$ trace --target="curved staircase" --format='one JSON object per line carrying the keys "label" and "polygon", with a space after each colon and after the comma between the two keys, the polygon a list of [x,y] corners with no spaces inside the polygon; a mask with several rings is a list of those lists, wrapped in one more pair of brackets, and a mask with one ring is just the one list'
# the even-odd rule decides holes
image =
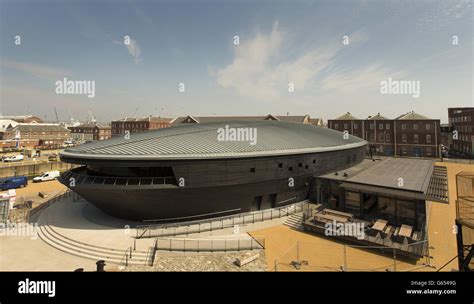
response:
{"label": "curved staircase", "polygon": [[94,260],[103,260],[110,263],[117,264],[125,264],[125,255],[128,254],[128,263],[138,265],[138,264],[143,265],[147,262],[148,253],[146,251],[132,250],[132,256],[130,259],[130,247],[126,249],[120,249],[103,247],[78,241],[70,238],[60,233],[49,224],[48,219],[48,208],[42,211],[38,218],[38,235],[41,240],[52,247],[65,253],[84,258]]}

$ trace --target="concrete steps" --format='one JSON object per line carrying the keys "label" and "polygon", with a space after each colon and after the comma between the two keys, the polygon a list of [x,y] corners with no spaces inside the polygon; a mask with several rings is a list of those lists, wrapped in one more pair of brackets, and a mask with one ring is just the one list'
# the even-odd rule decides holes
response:
{"label": "concrete steps", "polygon": [[[103,260],[109,263],[118,264],[125,262],[125,248],[122,250],[111,248],[102,247],[77,241],[67,237],[61,234],[48,224],[46,220],[48,211],[46,209],[38,220],[39,228],[38,235],[42,241],[54,248],[65,253],[84,258],[97,261],[98,260]],[[132,251],[132,258],[127,259],[129,264],[140,265],[145,265],[147,258],[147,252],[143,251]]]}
{"label": "concrete steps", "polygon": [[291,214],[285,221],[283,224],[291,228],[302,231],[303,229],[302,222],[303,224],[303,213],[301,212],[299,213]]}

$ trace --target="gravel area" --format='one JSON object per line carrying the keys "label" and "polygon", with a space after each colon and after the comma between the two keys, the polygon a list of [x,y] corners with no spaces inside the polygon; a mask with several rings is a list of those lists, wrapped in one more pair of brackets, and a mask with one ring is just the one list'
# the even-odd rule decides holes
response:
{"label": "gravel area", "polygon": [[267,264],[266,266],[265,254],[263,250],[254,250],[249,253],[259,254],[259,257],[255,260],[241,267],[236,264],[236,260],[244,254],[248,253],[249,251],[226,253],[221,253],[177,254],[179,255],[162,254],[158,253],[153,267],[141,266],[134,265],[117,271],[159,271],[182,272],[188,271],[197,272],[201,272],[242,271],[246,272],[249,271],[266,271]]}

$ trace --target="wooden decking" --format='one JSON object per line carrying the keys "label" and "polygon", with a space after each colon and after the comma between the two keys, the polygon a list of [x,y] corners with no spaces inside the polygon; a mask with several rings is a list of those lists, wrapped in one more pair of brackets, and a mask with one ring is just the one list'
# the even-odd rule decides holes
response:
{"label": "wooden decking", "polygon": [[[409,257],[417,259],[427,255],[427,244],[426,235],[421,231],[414,232],[412,227],[404,224],[400,227],[390,226],[387,221],[380,219],[373,223],[354,218],[352,214],[329,209],[319,209],[305,215],[303,226],[306,231],[319,233],[357,244],[374,247],[381,249],[385,248],[390,249],[396,249],[397,253]],[[342,232],[328,231],[337,226],[344,229],[346,225],[351,225],[360,229],[346,229]]]}

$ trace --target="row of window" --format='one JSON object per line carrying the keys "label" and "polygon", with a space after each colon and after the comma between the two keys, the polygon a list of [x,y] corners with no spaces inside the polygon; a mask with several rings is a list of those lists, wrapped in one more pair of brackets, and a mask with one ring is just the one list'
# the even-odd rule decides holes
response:
{"label": "row of window", "polygon": [[[472,142],[474,139],[474,137],[472,140],[471,137],[473,136],[469,135],[459,135],[458,139],[457,140],[459,141]],[[455,142],[456,140],[457,139],[453,139]]]}
{"label": "row of window", "polygon": [[454,150],[460,151],[468,153],[471,153],[471,147],[468,145],[462,145],[454,144],[453,146]]}
{"label": "row of window", "polygon": [[450,123],[456,122],[454,123],[461,122],[471,122],[471,116],[461,116],[457,117],[450,117],[449,119]]}
{"label": "row of window", "polygon": [[456,129],[461,132],[472,132],[473,128],[473,126],[471,125],[460,125],[462,126],[457,126]]}
{"label": "row of window", "polygon": [[[413,131],[414,130],[418,130],[419,129],[419,125],[418,123],[408,124],[404,123],[400,126],[402,126],[402,130],[406,130],[408,126],[412,126]],[[387,123],[386,124],[380,123],[378,123],[378,129],[381,130],[390,130],[391,126],[391,124]],[[431,124],[425,124],[425,130],[430,131],[431,129]],[[373,123],[369,123],[369,126],[370,130],[374,130],[375,126],[375,124]],[[343,124],[344,130],[348,130],[349,126],[348,122]],[[356,131],[358,128],[358,124],[353,124],[352,126]],[[334,129],[339,129],[339,125],[340,124],[336,123],[334,125]]]}
{"label": "row of window", "polygon": [[[385,137],[385,141],[390,143],[391,139],[391,135],[389,133],[384,135],[383,133],[380,133],[378,137],[379,142],[383,142]],[[413,142],[418,143],[419,141],[419,135],[417,134],[413,134]],[[431,143],[432,138],[429,134],[425,136],[426,143]],[[407,142],[407,134],[402,134],[402,142]],[[374,140],[374,134],[370,134],[369,136],[369,140],[373,142]]]}
{"label": "row of window", "polygon": [[[413,141],[414,143],[418,143],[419,141],[419,135],[417,134],[413,134]],[[431,143],[431,135],[426,135],[425,138],[425,142],[427,143]],[[407,142],[407,134],[402,134],[402,142]]]}

